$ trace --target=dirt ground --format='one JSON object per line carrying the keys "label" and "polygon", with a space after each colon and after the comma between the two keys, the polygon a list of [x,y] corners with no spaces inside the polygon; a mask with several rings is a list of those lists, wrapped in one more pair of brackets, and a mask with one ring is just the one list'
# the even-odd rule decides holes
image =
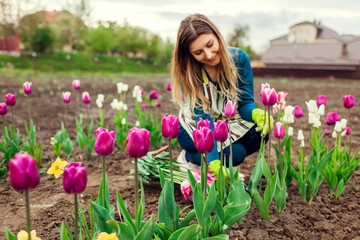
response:
{"label": "dirt ground", "polygon": [[[360,173],[357,169],[339,200],[329,198],[328,186],[324,181],[311,205],[303,201],[299,193],[295,179],[288,190],[289,196],[283,213],[277,213],[274,201],[270,206],[270,217],[268,221],[262,220],[255,203],[244,218],[240,226],[236,225],[228,232],[231,239],[360,239]],[[1,102],[7,92],[14,92],[18,98],[14,111],[17,126],[25,137],[24,121],[28,119],[28,101],[31,101],[32,116],[37,129],[37,140],[44,144],[43,168],[49,168],[48,162],[54,159],[54,155],[50,148],[50,139],[60,128],[60,122],[64,119],[65,105],[62,101],[61,95],[62,91],[72,91],[71,83],[74,77],[55,77],[45,74],[35,76],[17,77],[0,76]],[[257,105],[261,106],[259,98],[261,83],[267,82],[278,91],[288,92],[287,101],[288,105],[300,105],[307,116],[305,101],[324,95],[328,96],[326,112],[338,111],[343,118],[347,118],[347,112],[342,105],[342,95],[351,94],[359,99],[360,86],[358,80],[324,79],[279,79],[255,79],[255,96]],[[36,229],[38,236],[43,239],[59,239],[60,236],[56,228],[66,219],[73,225],[71,214],[73,210],[73,197],[63,191],[61,178],[57,179],[44,173],[38,187],[30,191],[32,229]],[[133,85],[140,85],[147,95],[151,90],[159,90],[164,105],[159,109],[159,116],[169,113],[177,114],[177,109],[170,99],[170,94],[166,89],[166,83],[170,81],[169,75],[139,75],[133,76],[80,77],[83,91],[90,91],[91,101],[90,117],[98,118],[98,110],[95,103],[96,95],[100,93],[117,97],[115,82],[122,81],[130,85],[126,100],[129,110],[129,122],[135,125],[134,102],[132,95]],[[126,152],[115,149],[114,153],[106,158],[106,165],[112,204],[116,206],[116,190],[119,190],[128,204],[130,213],[134,213],[134,181],[128,177],[133,166]],[[8,176],[0,180],[0,239],[5,239],[4,228],[9,228],[14,234],[26,228],[24,195],[11,189]],[[93,153],[89,161],[83,161],[88,172],[88,181],[87,188],[81,196],[81,202],[84,208],[88,210],[90,197],[97,197],[101,175],[101,157]],[[145,185],[146,215],[157,214],[158,200],[161,189],[158,183]],[[76,134],[75,116],[76,112],[76,97],[78,93],[72,95],[72,101],[69,105],[68,132],[75,143]],[[354,151],[360,147],[360,134],[357,127],[360,122],[358,106],[352,108],[353,144]],[[241,166],[241,171],[248,181],[256,160],[256,153],[247,158]],[[115,128],[112,122],[113,111],[110,107],[110,99],[106,98],[104,105],[105,124],[109,124],[111,130]],[[25,80],[33,82],[33,93],[27,99],[18,92]],[[182,208],[192,203],[184,200],[177,185],[176,192],[176,201]],[[73,151],[70,161],[80,161],[84,156],[83,152],[76,146]],[[309,136],[309,128],[306,117],[302,119],[305,124],[305,136]],[[11,124],[10,113],[6,118],[5,124]],[[294,132],[297,132],[298,124],[294,124]],[[293,151],[295,163],[297,154]],[[0,140],[4,139],[1,131]],[[299,143],[294,139],[294,145]],[[310,147],[308,142],[306,148]]]}

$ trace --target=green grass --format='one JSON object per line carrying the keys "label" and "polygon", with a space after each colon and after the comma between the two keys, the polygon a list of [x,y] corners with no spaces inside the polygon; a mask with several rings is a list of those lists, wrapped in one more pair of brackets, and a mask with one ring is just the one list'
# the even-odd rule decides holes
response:
{"label": "green grass", "polygon": [[[108,56],[80,53],[75,53],[55,52],[51,54],[37,54],[36,61],[36,71],[45,72],[67,72],[71,75],[79,76],[79,73],[84,72],[90,72],[94,75],[94,72],[101,72],[103,75],[105,72],[112,73],[120,73],[124,74],[139,73],[163,73],[168,72],[167,64],[161,64],[158,62],[155,68],[152,61],[140,59]],[[33,71],[34,62],[32,55],[24,55],[20,57],[16,57],[0,55],[0,70],[5,69],[8,63],[10,63],[17,69]],[[69,62],[70,64],[70,72],[68,72],[68,64],[66,58],[67,54],[71,57]],[[93,62],[95,57],[99,59],[97,63]],[[118,59],[121,59],[121,64],[117,63]],[[30,74],[24,73],[26,75]]]}

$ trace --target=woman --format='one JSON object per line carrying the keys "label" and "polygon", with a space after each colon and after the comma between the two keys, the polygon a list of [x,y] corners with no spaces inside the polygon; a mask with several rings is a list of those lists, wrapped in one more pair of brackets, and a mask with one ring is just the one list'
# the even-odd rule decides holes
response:
{"label": "woman", "polygon": [[[178,138],[178,142],[184,150],[179,156],[178,160],[200,165],[202,155],[196,150],[192,136],[192,132],[196,127],[197,123],[200,118],[209,120],[211,124],[211,131],[215,130],[213,122],[224,118],[224,109],[227,102],[231,100],[237,103],[237,114],[230,124],[234,166],[238,165],[244,161],[245,157],[259,150],[261,139],[260,131],[262,130],[264,115],[264,111],[256,107],[254,100],[253,76],[249,58],[245,52],[236,48],[227,48],[224,39],[214,24],[206,16],[199,14],[194,14],[187,17],[181,22],[172,60],[172,96],[174,101],[180,109],[179,119],[180,123],[180,132]],[[208,163],[219,159],[220,143],[216,143],[214,149],[208,155]],[[229,139],[224,144],[224,154],[227,160],[230,154]],[[253,122],[254,117],[258,122]]]}

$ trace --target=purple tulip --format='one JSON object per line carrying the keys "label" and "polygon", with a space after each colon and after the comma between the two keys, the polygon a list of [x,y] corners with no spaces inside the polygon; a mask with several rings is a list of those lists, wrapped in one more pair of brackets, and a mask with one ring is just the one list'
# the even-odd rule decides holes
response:
{"label": "purple tulip", "polygon": [[273,106],[277,101],[277,94],[274,88],[270,89],[271,88],[264,88],[260,95],[262,103],[266,106]]}
{"label": "purple tulip", "polygon": [[330,135],[330,133],[328,129],[325,129],[324,134],[325,136]]}
{"label": "purple tulip", "polygon": [[169,91],[171,91],[171,83],[167,83],[167,88],[165,88]]}
{"label": "purple tulip", "polygon": [[17,191],[21,191],[35,188],[39,183],[40,179],[37,165],[35,159],[26,153],[16,153],[13,159],[10,160],[9,167],[10,181],[13,188]]}
{"label": "purple tulip", "polygon": [[72,85],[75,90],[77,90],[81,89],[81,87],[80,80],[73,80]]}
{"label": "purple tulip", "polygon": [[286,134],[285,133],[284,125],[280,122],[277,122],[276,124],[275,122],[274,133],[275,138],[282,139],[284,138]]}
{"label": "purple tulip", "polygon": [[11,93],[7,93],[5,96],[5,101],[6,105],[10,106],[14,106],[16,103],[16,99],[15,95]]}
{"label": "purple tulip", "polygon": [[149,98],[152,99],[158,99],[158,91],[152,91],[151,93],[150,91]]}
{"label": "purple tulip", "polygon": [[143,103],[142,105],[141,103],[141,108],[147,108],[149,106],[145,103]]}
{"label": "purple tulip", "polygon": [[0,104],[0,115],[6,115],[7,113],[7,107],[5,103],[3,102],[1,103]]}
{"label": "purple tulip", "polygon": [[221,142],[225,142],[227,140],[228,136],[229,128],[227,123],[226,120],[218,120],[218,121],[214,123],[214,137],[216,141]]}
{"label": "purple tulip", "polygon": [[162,103],[159,99],[156,103],[156,106],[159,107],[163,104]]}
{"label": "purple tulip", "polygon": [[224,112],[224,113],[227,118],[233,118],[235,116],[236,112],[236,103],[231,102],[233,101],[228,101],[225,107]]}
{"label": "purple tulip", "polygon": [[317,98],[317,106],[319,107],[321,105],[326,105],[327,97],[326,95],[319,95]]}
{"label": "purple tulip", "polygon": [[63,175],[63,187],[65,192],[69,194],[79,194],[81,193],[85,190],[87,182],[87,173],[85,168],[82,162],[73,162],[75,163],[70,163],[65,167]]}
{"label": "purple tulip", "polygon": [[205,119],[205,120],[201,118],[198,119],[197,128],[199,129],[200,127],[204,127],[211,128],[211,124],[209,120]]}
{"label": "purple tulip", "polygon": [[355,99],[353,95],[347,95],[343,96],[343,103],[345,108],[352,108],[355,104]]}
{"label": "purple tulip", "polygon": [[148,153],[149,149],[150,139],[150,132],[146,129],[140,129],[135,127],[131,129],[130,130],[126,139],[126,145],[127,151],[130,157],[137,158],[143,157],[144,156]]}
{"label": "purple tulip", "polygon": [[345,130],[346,135],[350,135],[352,133],[352,129],[350,127],[346,127]]}
{"label": "purple tulip", "polygon": [[164,138],[173,139],[177,137],[179,133],[179,120],[176,116],[165,114],[165,116],[163,117],[161,126],[162,134]]}
{"label": "purple tulip", "polygon": [[294,109],[293,113],[296,118],[297,118],[303,117],[304,114],[300,106],[296,105],[294,108]]}
{"label": "purple tulip", "polygon": [[109,155],[112,153],[113,149],[113,145],[114,141],[115,133],[114,131],[110,131],[106,129],[102,128],[98,128],[96,131],[96,135],[95,148],[96,153],[100,154],[101,155]]}
{"label": "purple tulip", "polygon": [[341,120],[341,119],[338,113],[336,112],[331,112],[327,114],[326,119],[326,123],[329,125],[334,125],[336,122]]}
{"label": "purple tulip", "polygon": [[23,83],[23,90],[26,95],[28,95],[32,93],[32,83],[27,81]]}
{"label": "purple tulip", "polygon": [[68,92],[63,92],[62,96],[63,98],[63,102],[65,103],[69,103],[71,100],[71,93],[67,91]]}
{"label": "purple tulip", "polygon": [[214,147],[214,137],[213,133],[209,128],[205,127],[201,127],[197,129],[195,129],[192,133],[193,137],[195,146],[199,153],[204,154],[202,153],[207,153],[212,151]]}
{"label": "purple tulip", "polygon": [[89,93],[85,91],[85,92],[82,93],[82,99],[83,103],[87,104],[90,103],[90,97]]}

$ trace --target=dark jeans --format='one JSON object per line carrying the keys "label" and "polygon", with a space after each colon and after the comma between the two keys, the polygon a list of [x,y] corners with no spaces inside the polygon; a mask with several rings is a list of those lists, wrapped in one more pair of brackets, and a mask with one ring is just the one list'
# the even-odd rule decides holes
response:
{"label": "dark jeans", "polygon": [[[255,128],[258,126],[254,125],[244,136],[232,144],[233,158],[233,165],[236,166],[240,164],[244,161],[245,157],[259,150],[261,141],[261,137],[260,132],[256,132]],[[177,139],[180,145],[186,152],[185,158],[189,162],[199,165],[201,164],[201,155],[195,147],[194,142],[189,135],[185,130],[180,123],[180,130]],[[230,153],[230,145],[223,150],[227,165],[228,166],[229,157]],[[218,152],[217,156],[212,155],[208,157],[208,162],[218,159],[220,154]],[[268,140],[268,135],[264,139],[266,143]],[[217,148],[216,144],[214,148]]]}

